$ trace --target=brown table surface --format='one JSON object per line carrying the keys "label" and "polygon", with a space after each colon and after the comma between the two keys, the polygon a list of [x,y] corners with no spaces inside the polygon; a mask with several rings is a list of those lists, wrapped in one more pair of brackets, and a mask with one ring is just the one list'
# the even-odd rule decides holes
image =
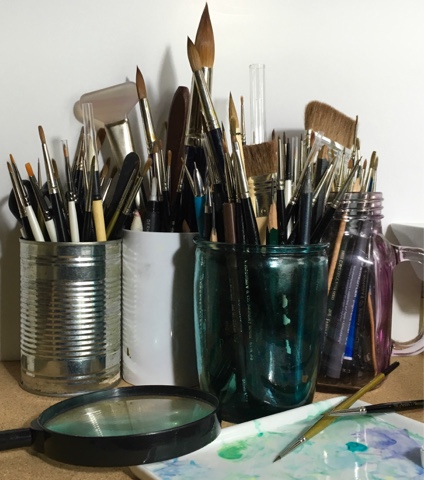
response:
{"label": "brown table surface", "polygon": [[[120,480],[135,478],[127,468],[93,468],[68,466],[37,455],[32,453],[30,449],[20,449],[10,451],[0,452],[0,479],[20,480],[35,479],[39,478],[45,480],[53,479],[68,480],[111,479]],[[19,386],[20,374],[20,367],[19,362],[0,362],[0,430],[4,430],[25,427],[45,409],[61,399],[52,397],[40,396],[26,392]],[[424,397],[424,354],[412,357],[396,358],[400,363],[400,367],[393,372],[379,388],[366,394],[362,400],[371,403],[376,403],[417,399]],[[424,423],[424,415],[422,410],[418,411],[405,412],[404,415]],[[317,392],[313,401],[320,401],[337,395]]]}

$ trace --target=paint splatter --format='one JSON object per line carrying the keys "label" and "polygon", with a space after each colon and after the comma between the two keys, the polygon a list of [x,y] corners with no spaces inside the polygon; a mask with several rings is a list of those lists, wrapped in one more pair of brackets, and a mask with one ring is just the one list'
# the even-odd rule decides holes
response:
{"label": "paint splatter", "polygon": [[398,480],[405,479],[424,480],[424,470],[420,461],[420,448],[424,441],[420,428],[411,424],[412,431],[405,428],[400,428],[398,423],[388,421],[394,416],[376,417],[367,416],[338,420],[322,432],[279,461],[273,463],[276,454],[308,427],[326,409],[310,406],[308,413],[294,423],[286,420],[297,413],[286,412],[285,422],[279,423],[270,417],[253,421],[246,424],[223,430],[222,434],[214,442],[198,451],[180,458],[161,463],[144,466],[150,475],[143,478],[163,480],[262,480],[338,480],[342,478],[367,478],[367,480]]}
{"label": "paint splatter", "polygon": [[365,445],[361,443],[355,442],[348,442],[346,445],[349,451],[354,452],[363,452],[369,449],[368,448],[366,445]]}

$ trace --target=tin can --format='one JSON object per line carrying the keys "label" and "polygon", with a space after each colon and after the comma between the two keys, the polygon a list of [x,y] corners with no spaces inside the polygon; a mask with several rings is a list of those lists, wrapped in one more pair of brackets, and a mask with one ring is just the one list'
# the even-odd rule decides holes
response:
{"label": "tin can", "polygon": [[113,386],[120,381],[121,348],[121,240],[102,242],[71,243],[65,242],[37,242],[20,239],[20,315],[21,385],[25,390],[42,395],[74,395]]}

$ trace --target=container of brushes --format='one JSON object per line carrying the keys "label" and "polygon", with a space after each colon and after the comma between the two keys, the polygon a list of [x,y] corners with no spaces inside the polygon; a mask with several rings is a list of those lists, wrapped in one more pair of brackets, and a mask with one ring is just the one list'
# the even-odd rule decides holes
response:
{"label": "container of brushes", "polygon": [[67,242],[37,242],[20,239],[20,248],[21,386],[31,393],[52,396],[69,396],[112,387],[120,381],[121,355],[121,241],[71,243]]}
{"label": "container of brushes", "polygon": [[392,324],[393,270],[399,263],[407,261],[422,267],[424,263],[424,248],[417,247],[392,245],[382,234],[383,205],[384,201],[382,192],[350,192],[345,194],[341,203],[324,233],[322,240],[329,243],[329,263],[327,311],[321,346],[320,365],[317,387],[320,391],[327,391],[344,393],[358,390],[389,366],[391,356],[415,355],[424,351],[424,328],[422,323],[416,337],[408,341],[399,342],[392,339],[391,328]]}
{"label": "container of brushes", "polygon": [[324,323],[326,308],[327,264],[326,246],[322,244],[304,246],[292,245],[271,246],[232,244],[196,240],[194,293],[197,364],[200,388],[214,394],[220,399],[222,418],[230,422],[243,422],[307,404],[312,401],[315,390],[318,369],[320,333]]}
{"label": "container of brushes", "polygon": [[179,233],[124,230],[123,237],[123,270],[122,371],[123,379],[131,384],[138,385],[158,384],[191,387],[197,386],[196,357],[195,351],[193,309],[194,233]]}

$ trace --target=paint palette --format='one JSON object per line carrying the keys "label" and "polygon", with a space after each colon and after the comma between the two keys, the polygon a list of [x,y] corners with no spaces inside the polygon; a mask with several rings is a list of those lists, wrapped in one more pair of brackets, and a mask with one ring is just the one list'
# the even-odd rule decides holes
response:
{"label": "paint palette", "polygon": [[[335,480],[355,478],[372,479],[424,479],[424,469],[421,463],[421,448],[424,444],[424,424],[397,414],[366,415],[340,418],[319,434],[276,463],[272,461],[280,451],[314,422],[322,413],[341,401],[341,397],[311,404],[301,408],[273,415],[223,429],[218,438],[206,447],[184,456],[159,463],[131,467],[132,472],[139,478],[146,480],[203,480],[312,479]],[[364,402],[357,402],[355,406],[364,405]]]}

